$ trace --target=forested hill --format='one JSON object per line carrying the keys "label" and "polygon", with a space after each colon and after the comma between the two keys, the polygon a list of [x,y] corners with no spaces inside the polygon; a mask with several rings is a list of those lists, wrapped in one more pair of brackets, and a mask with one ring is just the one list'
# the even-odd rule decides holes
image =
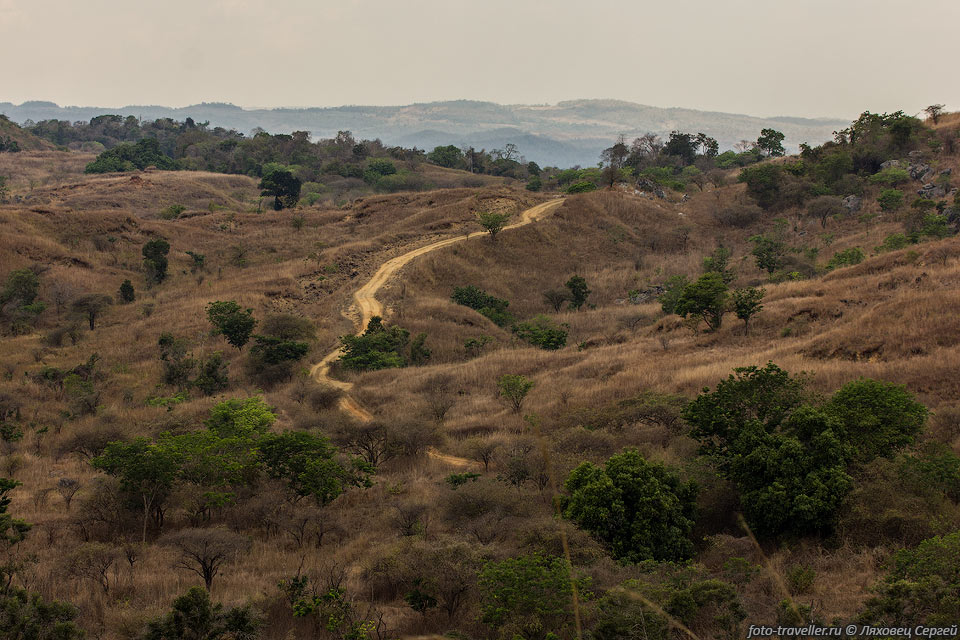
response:
{"label": "forested hill", "polygon": [[51,102],[0,103],[0,112],[17,122],[49,120],[83,121],[107,113],[148,119],[169,118],[180,121],[188,118],[247,133],[258,127],[272,133],[311,132],[315,138],[330,138],[341,130],[349,130],[362,139],[380,139],[386,144],[429,149],[445,143],[483,148],[502,148],[508,143],[515,143],[526,159],[553,166],[595,165],[602,149],[609,146],[609,140],[623,133],[629,139],[651,132],[665,135],[673,130],[699,130],[717,139],[722,149],[730,149],[741,140],[753,140],[761,129],[771,128],[784,132],[787,150],[795,150],[802,141],[816,145],[829,139],[833,131],[847,124],[849,120],[756,117],[744,115],[673,108],[661,108],[614,100],[574,100],[551,105],[502,105],[494,103],[462,100],[397,106],[347,106],[323,108],[244,109],[231,104],[207,103],[179,108],[161,106],[87,107],[63,107]]}

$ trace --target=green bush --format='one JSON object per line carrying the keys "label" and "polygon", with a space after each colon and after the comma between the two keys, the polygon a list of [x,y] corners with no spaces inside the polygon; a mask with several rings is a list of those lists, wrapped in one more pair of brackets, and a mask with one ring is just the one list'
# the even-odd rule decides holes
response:
{"label": "green bush", "polygon": [[902,206],[904,196],[903,192],[897,189],[883,189],[878,196],[878,203],[881,209],[886,212],[895,211]]}
{"label": "green bush", "polygon": [[145,138],[134,144],[124,143],[102,153],[92,162],[85,166],[85,173],[102,173],[131,171],[135,169],[144,169],[151,165],[163,170],[174,170],[178,168],[178,163],[161,152],[158,140],[154,138]]}
{"label": "green bush", "polygon": [[554,350],[559,349],[566,345],[568,334],[563,325],[558,325],[548,317],[543,315],[538,315],[531,320],[513,325],[513,332],[521,339],[535,346],[548,350]]}
{"label": "green bush", "polygon": [[869,177],[870,182],[892,187],[902,184],[908,183],[911,179],[909,172],[904,169],[893,167],[888,167]]}
{"label": "green bush", "polygon": [[504,327],[513,322],[513,317],[507,310],[510,304],[507,300],[494,297],[476,286],[470,285],[463,287],[456,287],[451,296],[452,301],[475,310],[486,317],[499,326]]}
{"label": "green bush", "polygon": [[593,182],[589,181],[579,181],[570,185],[567,189],[567,193],[572,194],[591,192],[597,189],[597,185]]}
{"label": "green bush", "polygon": [[852,266],[861,263],[865,258],[864,252],[858,247],[853,247],[835,253],[826,265],[828,271],[848,266]]}
{"label": "green bush", "polygon": [[372,370],[406,366],[407,362],[402,352],[409,341],[409,331],[396,326],[386,327],[379,316],[373,316],[364,333],[358,336],[347,335],[340,338],[343,352],[338,361],[346,368],[356,370]]}
{"label": "green bush", "polygon": [[875,247],[875,252],[880,253],[888,251],[893,251],[902,249],[912,244],[911,240],[904,234],[898,233],[887,235],[882,244]]}
{"label": "green bush", "polygon": [[685,482],[662,466],[646,462],[637,450],[629,449],[610,458],[602,469],[586,461],[571,472],[565,483],[566,496],[562,502],[563,515],[591,533],[607,546],[614,557],[622,561],[634,563],[652,559],[656,560],[679,561],[689,558],[693,551],[691,535],[697,490],[694,484]]}

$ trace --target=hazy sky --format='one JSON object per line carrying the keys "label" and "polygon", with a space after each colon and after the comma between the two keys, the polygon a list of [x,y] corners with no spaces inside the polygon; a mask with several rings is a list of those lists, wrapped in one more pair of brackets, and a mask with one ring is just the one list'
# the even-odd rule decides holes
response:
{"label": "hazy sky", "polygon": [[918,4],[882,0],[457,0],[0,0],[0,101],[50,100],[63,105],[121,106],[129,104],[185,105],[205,101],[223,101],[249,107],[393,104],[464,98],[510,103],[548,103],[577,98],[618,98],[663,107],[676,106],[768,116],[779,115],[852,117],[864,110],[916,112],[934,101],[960,111],[959,55],[960,0],[927,0]]}

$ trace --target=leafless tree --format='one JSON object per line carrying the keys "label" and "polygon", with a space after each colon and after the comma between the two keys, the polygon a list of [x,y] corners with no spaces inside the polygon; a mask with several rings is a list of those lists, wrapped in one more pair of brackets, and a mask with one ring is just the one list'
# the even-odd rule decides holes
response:
{"label": "leafless tree", "polygon": [[250,547],[250,539],[223,528],[204,529],[200,528],[188,528],[171,535],[166,540],[167,544],[178,550],[179,556],[174,566],[194,572],[202,578],[209,592],[213,580],[225,562],[239,552]]}

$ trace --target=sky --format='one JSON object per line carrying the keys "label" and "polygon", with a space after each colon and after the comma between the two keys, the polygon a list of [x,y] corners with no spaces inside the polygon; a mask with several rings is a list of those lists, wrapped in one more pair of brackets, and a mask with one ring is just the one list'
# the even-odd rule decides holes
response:
{"label": "sky", "polygon": [[487,100],[507,104],[551,104],[567,99],[613,98],[662,107],[680,107],[764,116],[853,117],[865,110],[918,112],[931,103],[946,103],[948,110],[960,110],[960,85],[958,81],[960,0],[928,0],[915,4],[889,0],[495,0],[13,0],[0,0],[0,101],[48,100],[63,105],[118,107],[133,104],[184,106],[201,102],[227,102],[246,107],[370,105],[393,105],[455,99]]}

